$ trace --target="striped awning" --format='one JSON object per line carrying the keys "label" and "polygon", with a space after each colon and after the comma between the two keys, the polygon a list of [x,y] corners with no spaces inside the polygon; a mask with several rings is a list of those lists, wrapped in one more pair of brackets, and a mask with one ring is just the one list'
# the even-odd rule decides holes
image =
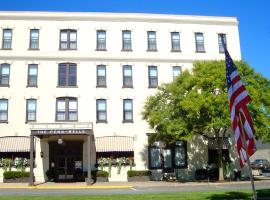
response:
{"label": "striped awning", "polygon": [[123,136],[108,136],[104,137],[96,137],[95,140],[96,148],[96,152],[127,152],[134,151],[134,139],[133,137]]}
{"label": "striped awning", "polygon": [[9,136],[7,137],[0,137],[0,153],[17,152],[30,152],[30,138],[26,136],[27,137],[21,136]]}
{"label": "striped awning", "polygon": [[[215,150],[219,149],[218,148],[218,138],[209,138],[208,141],[208,149]],[[221,145],[222,149],[229,149],[230,147],[230,142],[228,137],[223,137],[225,138],[219,138],[221,141]]]}

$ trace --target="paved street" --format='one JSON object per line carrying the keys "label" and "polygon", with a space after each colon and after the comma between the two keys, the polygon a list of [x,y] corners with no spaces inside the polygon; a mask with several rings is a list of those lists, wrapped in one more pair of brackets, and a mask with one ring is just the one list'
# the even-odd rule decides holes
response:
{"label": "paved street", "polygon": [[[67,195],[100,195],[123,194],[139,194],[154,193],[181,192],[210,191],[227,190],[232,190],[251,189],[250,182],[237,182],[215,183],[190,183],[183,183],[159,182],[155,182],[152,181],[148,182],[138,182],[132,183],[128,182],[100,183],[95,184],[92,186],[88,186],[84,183],[46,183],[38,185],[34,187],[28,187],[27,184],[0,184],[0,191],[1,195]],[[270,180],[264,180],[255,182],[256,189],[270,189]]]}

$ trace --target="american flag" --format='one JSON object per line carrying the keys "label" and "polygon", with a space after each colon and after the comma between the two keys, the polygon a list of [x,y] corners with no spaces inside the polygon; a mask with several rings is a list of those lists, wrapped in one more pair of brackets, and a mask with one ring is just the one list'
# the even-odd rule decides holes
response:
{"label": "american flag", "polygon": [[[254,130],[252,120],[248,110],[247,105],[251,100],[243,84],[236,68],[231,57],[230,57],[229,53],[225,47],[226,71],[226,77],[228,92],[228,96],[230,107],[230,112],[233,130],[234,132],[235,141],[237,145],[237,149],[240,161],[240,165],[242,168],[247,160],[247,153],[249,156],[253,155],[256,150],[254,139]],[[247,146],[247,152],[244,147],[244,143],[242,142],[246,142]],[[245,137],[241,137],[241,134],[245,136]],[[245,141],[242,141],[242,138],[244,138]],[[242,121],[242,126],[241,124]]]}

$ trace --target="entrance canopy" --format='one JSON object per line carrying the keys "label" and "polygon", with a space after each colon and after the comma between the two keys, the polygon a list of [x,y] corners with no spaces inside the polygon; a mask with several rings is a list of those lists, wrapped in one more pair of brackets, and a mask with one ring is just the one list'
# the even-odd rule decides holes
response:
{"label": "entrance canopy", "polygon": [[96,152],[125,152],[134,151],[134,139],[133,137],[125,136],[107,136],[105,137],[97,137],[96,140]]}

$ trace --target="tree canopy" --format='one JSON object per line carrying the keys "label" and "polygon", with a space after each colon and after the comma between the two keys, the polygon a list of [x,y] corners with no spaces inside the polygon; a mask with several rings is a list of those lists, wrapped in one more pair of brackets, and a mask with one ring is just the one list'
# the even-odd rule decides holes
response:
{"label": "tree canopy", "polygon": [[[171,143],[177,140],[187,140],[195,134],[202,134],[207,135],[210,133],[217,133],[231,127],[228,96],[226,86],[225,69],[225,65],[224,61],[199,61],[194,63],[193,72],[185,71],[182,73],[171,83],[161,85],[158,89],[155,95],[148,97],[142,111],[143,118],[147,121],[151,128],[155,130],[156,134],[152,134],[151,140],[161,140],[167,143]],[[254,125],[256,138],[259,138],[265,141],[270,141],[270,81],[254,71],[248,64],[242,61],[235,61],[236,66],[244,84],[252,100],[248,107],[252,117]]]}

